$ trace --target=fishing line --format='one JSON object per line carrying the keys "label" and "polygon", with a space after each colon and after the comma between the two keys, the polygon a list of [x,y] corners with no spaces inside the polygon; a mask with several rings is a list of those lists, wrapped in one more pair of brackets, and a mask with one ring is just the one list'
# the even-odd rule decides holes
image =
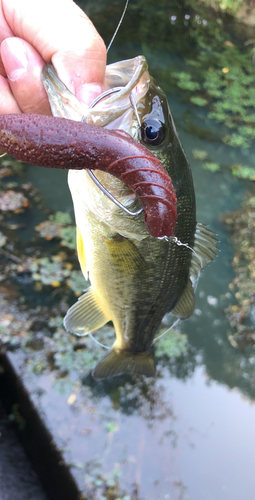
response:
{"label": "fishing line", "polygon": [[[136,216],[142,213],[144,209],[140,208],[138,211],[132,212],[108,191],[103,184],[102,185],[93,172],[89,169],[86,170],[88,174],[97,186],[107,197],[127,214],[131,216]],[[118,92],[124,88],[122,87],[115,87],[112,89],[110,89],[101,94],[89,105],[89,109],[92,109],[96,104],[109,95]],[[129,95],[131,104],[135,110],[139,126],[141,126],[136,106],[132,97],[132,93]],[[82,122],[86,122],[86,117],[82,117]]]}
{"label": "fishing line", "polygon": [[[191,250],[195,255],[199,261],[202,269],[203,268],[203,264],[201,259],[195,251],[195,250],[190,247],[187,243],[183,243],[176,237],[172,236],[168,238],[169,237],[157,238],[160,239],[164,239],[168,241],[171,241],[175,243],[179,246],[183,246]],[[115,38],[120,27],[126,12],[128,6],[129,0],[126,1],[120,20],[107,48],[107,54]],[[155,343],[163,336],[176,326],[180,320],[178,317],[175,322],[164,332],[160,335],[154,339],[153,343]],[[139,126],[140,125],[140,121],[136,105],[133,99],[132,95],[130,95],[130,101],[136,115]],[[106,346],[95,339],[92,333],[88,333],[93,341],[102,347],[108,350],[111,348]],[[195,282],[194,286],[194,290],[196,289],[200,273],[198,271],[198,276]],[[98,101],[94,102],[93,103],[92,107],[100,100],[102,99],[102,96],[99,96]],[[93,172],[89,172],[90,176],[92,177],[95,183]],[[107,90],[107,96],[109,94],[112,92]],[[102,189],[103,185],[99,185],[100,189]],[[111,200],[116,203],[117,200]],[[138,215],[133,213],[132,215]],[[118,88],[114,91],[119,90]],[[106,193],[108,197],[108,193]],[[120,207],[123,208],[125,207]]]}
{"label": "fishing line", "polygon": [[175,322],[165,331],[154,339],[153,344],[154,344],[162,337],[166,334],[176,326],[180,320],[180,318],[177,318]]}
{"label": "fishing line", "polygon": [[162,236],[164,237],[158,237],[157,239],[161,240],[164,239],[167,241],[171,241],[175,243],[179,246],[183,246],[191,250],[197,258],[198,259],[200,263],[201,269],[203,269],[203,264],[202,260],[193,248],[188,245],[188,243],[182,243],[176,236],[172,236],[168,237],[166,236]]}
{"label": "fishing line", "polygon": [[107,346],[101,343],[95,339],[91,332],[89,332],[89,335],[92,340],[99,345],[104,348],[108,350],[110,350],[110,347]]}
{"label": "fishing line", "polygon": [[[182,243],[177,237],[173,236],[172,236],[168,238],[167,237],[164,239],[170,240],[177,244],[179,246],[184,246],[192,251],[198,260],[199,260],[201,269],[203,269],[203,264],[202,260],[193,248],[188,245],[188,243]],[[198,278],[194,279],[194,283],[192,283],[194,291],[195,293],[196,291],[200,275],[200,269],[197,273],[197,277]],[[192,276],[194,276],[193,274]]]}
{"label": "fishing line", "polygon": [[[171,241],[175,243],[179,246],[183,246],[191,250],[195,255],[199,261],[202,269],[203,267],[203,263],[201,259],[194,249],[187,244],[189,243],[183,243],[175,236],[172,236],[168,237],[160,237],[157,239],[164,239],[167,241]],[[153,343],[155,344],[158,340],[166,334],[170,332],[178,323],[180,320],[180,318],[177,318],[175,322],[165,331],[154,339]],[[199,272],[198,270],[197,277],[192,284],[195,293],[195,291],[196,291],[200,275],[200,271]]]}
{"label": "fishing line", "polygon": [[[94,173],[89,169],[87,169],[87,172],[91,178],[103,193],[114,203],[126,213],[131,216],[136,216],[143,212],[143,208],[142,208],[135,212],[131,211],[112,195],[100,182],[96,177]],[[101,94],[90,104],[89,109],[93,108],[98,102],[113,93],[120,91],[124,87],[117,87],[108,90]],[[126,2],[119,22],[111,40],[108,46],[107,51],[108,52],[113,42],[122,22],[126,12],[130,0],[126,0]],[[137,108],[131,92],[129,97],[131,105],[134,109],[139,126],[141,127],[141,124]],[[86,122],[86,118],[82,116],[82,122]]]}
{"label": "fishing line", "polygon": [[[169,237],[161,237],[157,238],[160,240],[164,239],[167,241],[171,241],[179,246],[183,246],[191,250],[195,255],[200,262],[201,268],[203,268],[203,264],[201,259],[192,247],[189,246],[188,243],[183,243],[175,236],[171,236]],[[166,330],[161,334],[154,339],[153,344],[154,344],[161,338],[166,334],[170,332],[179,322],[181,318],[177,318],[173,324]],[[95,339],[91,332],[90,331],[89,335],[93,341],[99,345],[100,346],[108,350],[111,348],[101,343]],[[194,292],[196,290],[200,275],[200,271],[198,271],[198,275],[193,285]]]}
{"label": "fishing line", "polygon": [[116,29],[110,42],[107,48],[107,54],[112,44],[119,29],[124,17],[128,6],[129,0],[126,0],[126,3],[121,17]]}
{"label": "fishing line", "polygon": [[132,107],[133,107],[136,117],[139,127],[141,128],[141,123],[138,111],[135,100],[133,99],[132,90],[129,96],[130,102]]}

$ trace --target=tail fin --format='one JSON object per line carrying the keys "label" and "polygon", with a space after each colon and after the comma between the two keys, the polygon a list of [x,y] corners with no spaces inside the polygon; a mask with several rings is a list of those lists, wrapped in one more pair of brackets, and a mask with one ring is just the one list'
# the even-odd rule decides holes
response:
{"label": "tail fin", "polygon": [[142,374],[148,377],[155,376],[155,367],[154,352],[152,349],[150,352],[142,353],[135,354],[130,352],[124,351],[117,351],[113,348],[98,364],[94,370],[93,369],[92,376],[96,379],[103,379],[109,377],[120,375],[126,373],[130,374],[133,373],[137,373]]}

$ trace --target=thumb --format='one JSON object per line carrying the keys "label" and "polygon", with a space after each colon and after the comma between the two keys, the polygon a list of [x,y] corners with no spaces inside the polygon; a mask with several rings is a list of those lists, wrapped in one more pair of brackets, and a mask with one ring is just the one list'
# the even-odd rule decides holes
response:
{"label": "thumb", "polygon": [[27,41],[34,47],[46,62],[52,61],[61,79],[71,91],[81,100],[86,101],[88,94],[97,95],[102,92],[104,83],[106,60],[106,50],[104,42],[87,16],[72,0],[48,0],[38,3],[33,0],[2,0],[2,5],[4,16],[14,35]]}

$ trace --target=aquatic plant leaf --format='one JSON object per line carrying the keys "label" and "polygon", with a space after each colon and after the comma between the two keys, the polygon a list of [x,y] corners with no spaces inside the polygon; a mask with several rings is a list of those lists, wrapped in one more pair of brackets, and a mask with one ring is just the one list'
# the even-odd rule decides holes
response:
{"label": "aquatic plant leaf", "polygon": [[[217,120],[215,121],[224,122],[228,119],[228,114],[223,112],[217,112],[213,111],[213,112],[208,113],[208,117]],[[231,125],[230,123],[229,127]]]}
{"label": "aquatic plant leaf", "polygon": [[237,165],[233,165],[232,168],[232,174],[240,178],[253,180],[254,182],[255,178],[255,168],[252,168],[248,166]]}
{"label": "aquatic plant leaf", "polygon": [[54,215],[50,215],[49,220],[56,223],[61,225],[64,226],[70,225],[72,222],[72,220],[70,214],[65,212],[57,211]]}
{"label": "aquatic plant leaf", "polygon": [[246,116],[243,117],[243,120],[244,122],[255,123],[255,113],[251,113],[253,114],[250,114]]}
{"label": "aquatic plant leaf", "polygon": [[[190,54],[183,71],[172,72],[171,76],[175,79],[178,87],[187,90],[186,97],[192,103],[199,106],[210,107],[208,117],[221,123],[232,129],[224,135],[222,141],[233,147],[250,148],[255,137],[253,124],[255,120],[254,113],[255,103],[254,68],[252,64],[250,48],[235,44],[230,39],[226,40],[226,36],[220,18],[218,29],[213,22],[208,22],[206,29],[199,30],[198,24],[199,18],[191,20],[192,31],[191,36],[197,48],[194,52],[194,56],[191,60]],[[224,0],[224,6],[227,2],[236,3],[230,0]],[[210,4],[210,0],[203,0]],[[220,0],[215,0],[220,4]]]}
{"label": "aquatic plant leaf", "polygon": [[207,105],[209,101],[206,99],[202,98],[198,96],[192,96],[190,99],[191,102],[196,105],[201,106],[205,106]]}
{"label": "aquatic plant leaf", "polygon": [[1,158],[0,156],[0,177],[4,177],[11,176],[21,173],[25,165],[24,163],[20,161],[15,159],[11,156],[10,155],[6,155]]}
{"label": "aquatic plant leaf", "polygon": [[76,249],[76,229],[69,214],[58,210],[55,214],[51,214],[47,220],[42,222],[34,228],[39,232],[41,236],[48,240],[55,238],[60,238],[62,245],[72,249]]}
{"label": "aquatic plant leaf", "polygon": [[223,142],[224,142],[230,146],[234,147],[238,147],[247,148],[251,146],[251,140],[248,139],[241,135],[241,134],[234,133],[231,135],[229,134],[222,138]]}
{"label": "aquatic plant leaf", "polygon": [[218,163],[210,162],[209,161],[202,164],[202,165],[205,170],[208,170],[212,172],[215,172],[220,170],[220,165]]}
{"label": "aquatic plant leaf", "polygon": [[[241,5],[242,7],[243,0],[204,0],[204,2],[214,8],[216,6],[221,10],[226,12],[232,15],[235,15],[240,7]],[[247,6],[248,8],[248,3]]]}
{"label": "aquatic plant leaf", "polygon": [[12,211],[17,213],[22,211],[24,208],[28,206],[29,202],[27,198],[21,193],[20,192],[16,192],[13,190],[9,190],[5,192],[1,191],[0,192],[0,210],[5,211]]}
{"label": "aquatic plant leaf", "polygon": [[31,264],[30,269],[32,273],[32,280],[41,282],[44,285],[50,285],[54,287],[58,287],[67,277],[69,278],[71,274],[71,270],[61,259],[58,255],[50,258],[44,257],[39,259],[35,259]]}
{"label": "aquatic plant leaf", "polygon": [[[186,335],[171,330],[171,331],[165,334],[156,344],[156,356],[159,357],[165,356],[169,357],[178,357],[185,353],[187,348],[187,339]],[[163,332],[161,331],[159,335]]]}
{"label": "aquatic plant leaf", "polygon": [[35,227],[35,230],[39,232],[41,237],[46,238],[44,239],[50,240],[56,237],[60,237],[62,227],[61,226],[61,225],[56,223],[49,220],[41,223]]}
{"label": "aquatic plant leaf", "polygon": [[81,271],[79,271],[73,270],[70,276],[67,280],[67,285],[72,289],[76,296],[78,296],[82,294],[88,287],[89,286],[89,282],[85,280],[83,275]]}
{"label": "aquatic plant leaf", "polygon": [[238,129],[239,133],[242,135],[249,137],[253,139],[255,138],[255,128],[250,126],[240,126]]}
{"label": "aquatic plant leaf", "polygon": [[192,151],[192,155],[194,158],[194,159],[198,160],[202,160],[202,161],[207,159],[208,158],[208,154],[207,151],[197,149],[193,149]]}
{"label": "aquatic plant leaf", "polygon": [[[225,311],[232,327],[235,328],[235,333],[229,340],[236,347],[255,344],[255,248],[255,197],[250,195],[250,198],[242,204],[241,210],[232,212],[226,215],[225,222],[230,225],[233,232],[232,241],[236,250],[232,265],[235,273],[235,278],[229,285],[230,290],[234,292],[237,303],[228,307]],[[234,166],[237,168],[242,166]]]}
{"label": "aquatic plant leaf", "polygon": [[72,226],[68,226],[61,229],[60,235],[61,239],[61,245],[65,246],[71,249],[76,249],[76,228],[73,224]]}
{"label": "aquatic plant leaf", "polygon": [[183,89],[192,90],[190,91],[198,90],[200,87],[199,83],[191,80],[191,76],[190,74],[185,72],[181,72],[179,73],[175,72],[172,76],[178,80],[177,83],[178,86]]}

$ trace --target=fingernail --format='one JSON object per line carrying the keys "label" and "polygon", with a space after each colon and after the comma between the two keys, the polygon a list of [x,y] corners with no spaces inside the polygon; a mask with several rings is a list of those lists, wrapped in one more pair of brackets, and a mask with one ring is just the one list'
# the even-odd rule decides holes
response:
{"label": "fingernail", "polygon": [[28,66],[28,61],[25,49],[23,44],[21,40],[17,38],[12,37],[5,39],[1,46],[1,55],[5,70],[8,77],[12,82],[17,80],[26,73]]}
{"label": "fingernail", "polygon": [[103,87],[99,84],[92,83],[90,84],[84,84],[77,89],[76,92],[76,96],[78,100],[89,106],[94,99],[103,92]]}

